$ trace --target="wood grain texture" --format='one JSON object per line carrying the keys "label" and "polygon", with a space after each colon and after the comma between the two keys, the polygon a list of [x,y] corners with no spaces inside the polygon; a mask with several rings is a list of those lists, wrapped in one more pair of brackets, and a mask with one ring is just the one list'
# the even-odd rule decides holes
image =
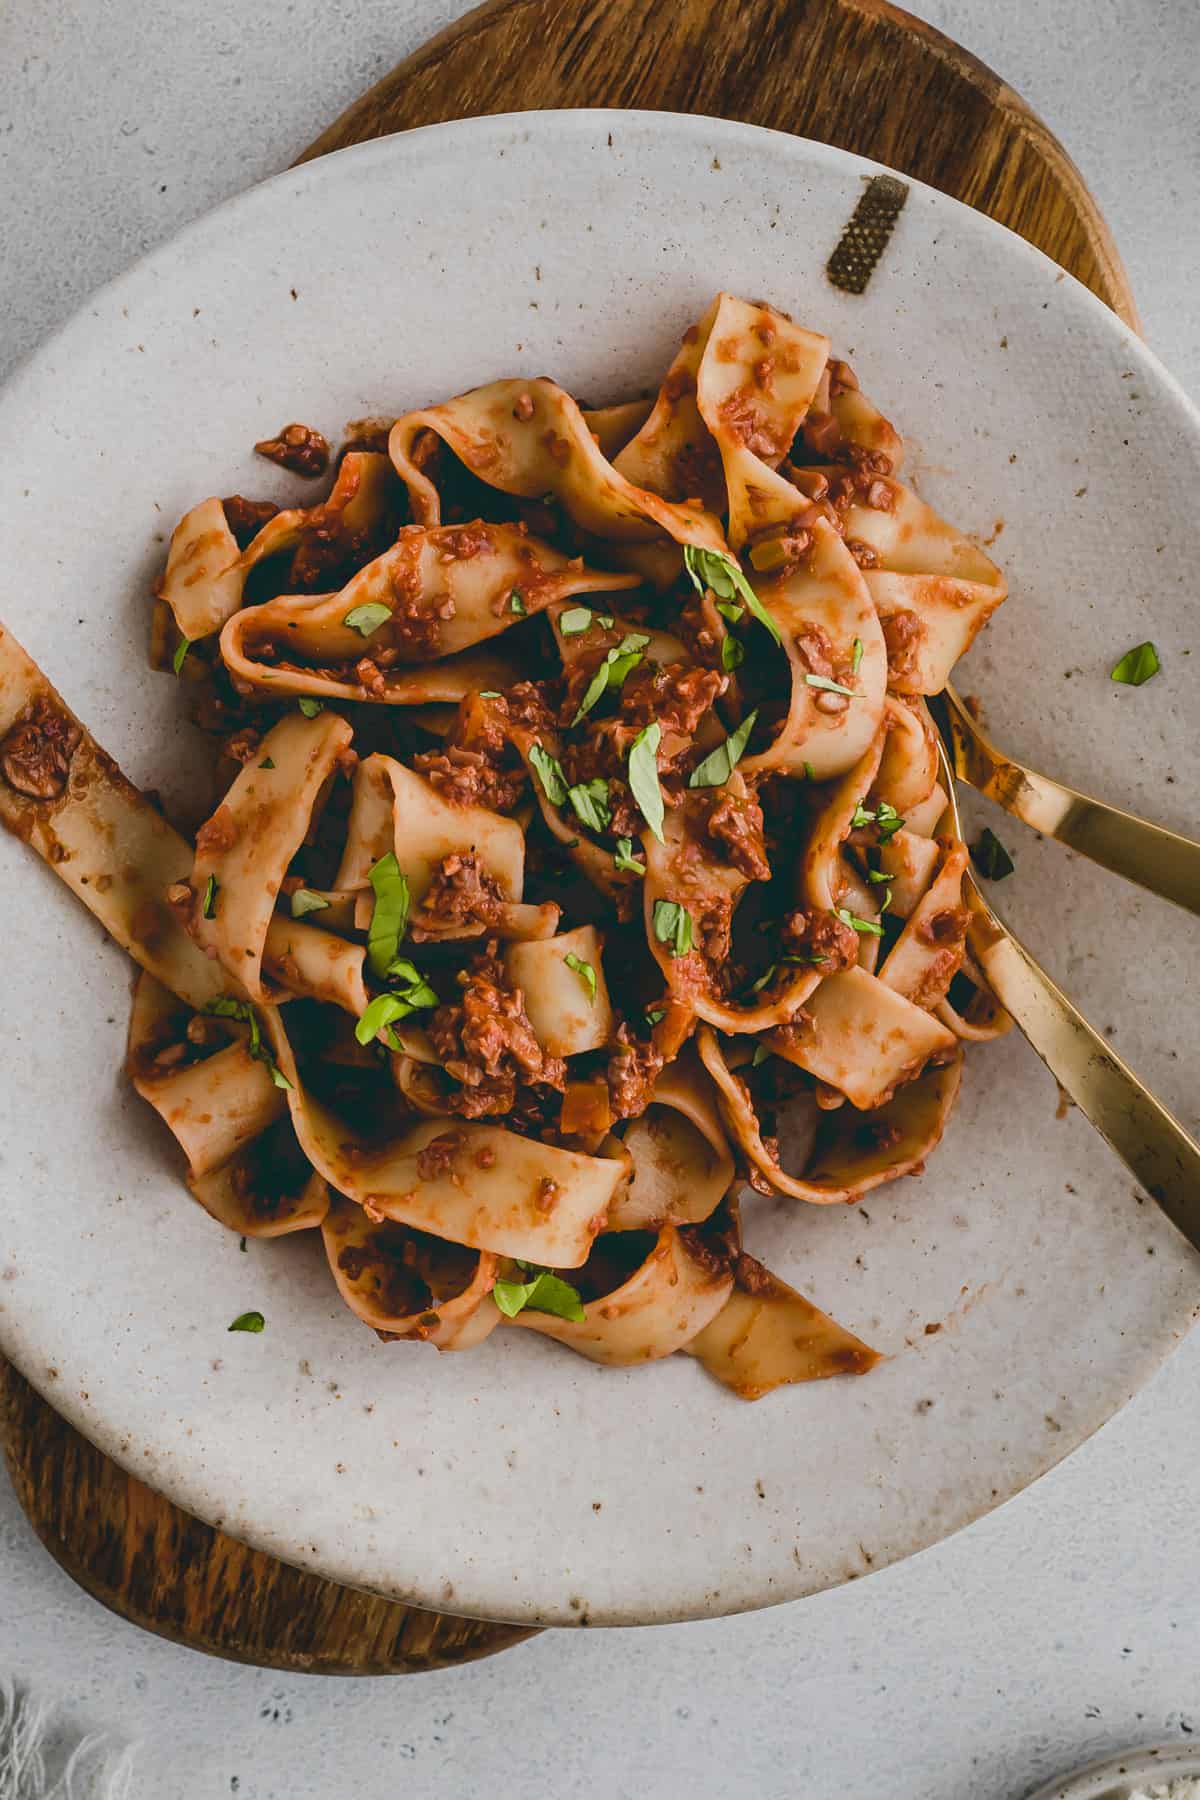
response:
{"label": "wood grain texture", "polygon": [[1126,275],[1110,233],[1077,168],[1050,131],[994,72],[936,30],[883,0],[614,0],[491,0],[429,42],[357,101],[307,149],[300,161],[380,135],[464,116],[521,110],[587,106],[639,108],[710,114],[793,132],[881,161],[974,206],[1021,234],[1088,286],[1136,330],[1138,317]]}
{"label": "wood grain texture", "polygon": [[[1136,330],[1137,316],[1128,282],[1105,223],[1074,165],[1050,132],[993,72],[932,28],[879,0],[611,0],[491,0],[404,62],[329,127],[300,160],[394,131],[469,115],[545,107],[623,106],[714,114],[798,133],[883,162],[977,207],[1030,240],[1091,288]],[[284,1669],[350,1674],[399,1673],[445,1667],[507,1648],[532,1632],[418,1611],[292,1569],[183,1513],[89,1445],[0,1359],[0,1440],[19,1499],[46,1547],[81,1585],[114,1611],[158,1634],[226,1658]]]}
{"label": "wood grain texture", "polygon": [[135,1477],[124,1472],[64,1422],[16,1371],[0,1359],[0,1439],[18,1498],[47,1549],[78,1583],[111,1610],[161,1636],[228,1659],[295,1671],[357,1675],[416,1672],[448,1667],[507,1648],[537,1633],[528,1630],[429,1613],[338,1585],[251,1549],[173,1506]]}

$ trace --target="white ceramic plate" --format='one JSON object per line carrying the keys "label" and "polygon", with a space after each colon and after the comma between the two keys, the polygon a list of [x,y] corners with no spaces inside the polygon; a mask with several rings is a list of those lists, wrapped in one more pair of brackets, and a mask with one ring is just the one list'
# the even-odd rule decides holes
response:
{"label": "white ceramic plate", "polygon": [[1028,1800],[1126,1800],[1133,1793],[1167,1787],[1170,1783],[1189,1779],[1200,1779],[1200,1754],[1193,1745],[1175,1743],[1154,1747],[1142,1747],[1092,1764],[1065,1778],[1056,1779],[1030,1796]]}
{"label": "white ceramic plate", "polygon": [[[431,1607],[536,1623],[653,1621],[729,1612],[804,1595],[915,1552],[1015,1494],[1106,1420],[1144,1381],[1192,1321],[1200,1266],[1076,1114],[1057,1122],[1055,1086],[1017,1037],[969,1055],[963,1102],[929,1170],[845,1211],[755,1200],[748,1212],[749,1247],[891,1356],[871,1377],[790,1389],[747,1407],[682,1358],[638,1372],[607,1372],[517,1332],[458,1357],[379,1343],[340,1306],[314,1240],[252,1246],[247,1255],[185,1195],[172,1145],[120,1076],[130,971],[85,913],[20,844],[0,842],[0,939],[4,991],[0,1347],[87,1435],[187,1508],[292,1562]],[[1013,589],[965,674],[1000,738],[1052,769],[1179,829],[1197,829],[1194,495],[1200,488],[1200,420],[1146,350],[1100,303],[1019,240],[970,210],[916,185],[865,297],[836,293],[822,271],[872,168],[830,149],[722,121],[609,112],[491,118],[393,137],[287,173],[208,216],[101,293],[19,373],[0,403],[3,614],[135,781],[178,793],[192,742],[170,680],[145,671],[147,594],[173,522],[199,495],[290,490],[250,445],[289,418],[324,426],[433,400],[504,373],[551,373],[590,401],[620,398],[656,382],[683,330],[719,287],[768,298],[831,335],[908,438],[920,489],[964,528],[995,542]],[[1176,1111],[1194,1116],[1200,1013],[1195,1003],[1196,923],[994,818],[1018,865],[996,899],[1080,1002]],[[1125,649],[1152,636],[1164,673],[1141,691],[1112,685],[1107,670]],[[266,1313],[264,1336],[226,1335],[228,1321],[249,1306]]]}

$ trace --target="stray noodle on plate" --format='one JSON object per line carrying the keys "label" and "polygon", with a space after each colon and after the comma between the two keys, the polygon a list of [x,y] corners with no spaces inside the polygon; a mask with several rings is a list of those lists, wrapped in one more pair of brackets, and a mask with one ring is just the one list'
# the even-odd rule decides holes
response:
{"label": "stray noodle on plate", "polygon": [[[827,342],[766,305],[721,294],[685,336],[656,399],[588,412],[551,379],[503,379],[404,417],[353,426],[325,500],[284,510],[238,497],[204,499],[175,528],[155,610],[151,660],[174,671],[213,747],[215,808],[190,843],[123,777],[8,633],[0,633],[0,817],[44,857],[140,964],[129,1036],[130,1076],[179,1141],[195,1199],[239,1235],[319,1230],[341,1297],[379,1335],[466,1350],[503,1325],[539,1332],[603,1364],[635,1364],[685,1349],[738,1395],[874,1365],[877,1354],[742,1251],[739,1184],[812,1204],[846,1202],[919,1167],[938,1141],[959,1086],[962,1045],[1007,1027],[965,949],[964,844],[935,834],[945,809],[926,695],[937,691],[1007,589],[993,562],[897,479],[904,446]],[[295,424],[257,448],[301,475],[320,474],[329,456],[321,434]],[[790,1166],[782,1165],[775,1116],[786,1115]]]}

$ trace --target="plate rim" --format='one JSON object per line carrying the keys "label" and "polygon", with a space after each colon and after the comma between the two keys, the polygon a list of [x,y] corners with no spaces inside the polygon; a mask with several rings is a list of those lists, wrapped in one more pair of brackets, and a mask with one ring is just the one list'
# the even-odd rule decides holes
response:
{"label": "plate rim", "polygon": [[[57,351],[100,307],[119,306],[124,292],[191,252],[273,190],[301,194],[321,184],[330,167],[357,161],[366,167],[420,153],[420,145],[448,140],[505,138],[518,128],[531,137],[632,127],[706,144],[724,141],[744,147],[764,137],[801,161],[865,179],[876,173],[892,173],[969,232],[1010,240],[1007,252],[1069,284],[1104,332],[1166,392],[1200,445],[1200,408],[1147,344],[1104,301],[1018,233],[954,197],[885,164],[797,134],[713,116],[638,109],[568,108],[504,113],[443,121],[341,148],[278,172],[207,209],[90,293],[53,331],[18,360],[0,387],[0,407],[49,370]],[[488,1604],[468,1607],[471,1617],[507,1619],[520,1624],[655,1623],[720,1616],[789,1602],[817,1591],[798,1571],[796,1581],[761,1584],[751,1597],[711,1604],[700,1594],[644,1601],[634,1614],[627,1604],[595,1607],[589,1620],[558,1604],[512,1613]],[[909,1559],[1011,1502],[1110,1423],[1183,1341],[1195,1319],[1170,1315],[1104,1417],[1061,1453],[1047,1455],[1029,1481],[888,1562],[877,1562],[872,1573]],[[132,1454],[123,1458],[119,1446],[121,1426],[91,1404],[39,1378],[37,1347],[22,1353],[22,1327],[10,1309],[0,1307],[0,1350],[52,1407],[131,1475],[138,1475]],[[435,1611],[440,1609],[433,1578],[424,1589],[419,1578],[368,1581],[362,1568],[350,1569],[347,1553],[331,1549],[314,1560],[303,1559],[296,1544],[294,1566],[313,1569],[332,1580]],[[204,1480],[198,1469],[180,1469],[175,1458],[154,1479],[169,1501],[203,1518],[217,1509],[196,1504]],[[260,1514],[260,1523],[235,1534],[243,1541],[287,1562],[293,1558]],[[463,1577],[467,1588],[479,1578],[474,1570]],[[485,1575],[480,1586],[499,1587]]]}

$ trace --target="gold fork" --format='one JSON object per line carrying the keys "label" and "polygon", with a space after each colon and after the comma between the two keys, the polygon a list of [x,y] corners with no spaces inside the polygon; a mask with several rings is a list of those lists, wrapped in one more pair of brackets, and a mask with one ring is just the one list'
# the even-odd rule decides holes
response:
{"label": "gold fork", "polygon": [[1113,872],[1193,912],[1200,915],[1200,843],[1084,794],[1017,762],[991,743],[951,685],[947,685],[940,697],[945,705],[933,708],[948,740],[958,777],[1043,834],[1057,840]]}
{"label": "gold fork", "polygon": [[[1061,1087],[1125,1163],[1138,1182],[1192,1245],[1200,1250],[1200,1147],[1089,1023],[991,909],[969,872],[964,878],[963,895],[971,914],[967,942],[998,1001],[1013,1019]],[[944,744],[938,739],[939,762],[955,836],[963,835],[955,788],[955,777]]]}

